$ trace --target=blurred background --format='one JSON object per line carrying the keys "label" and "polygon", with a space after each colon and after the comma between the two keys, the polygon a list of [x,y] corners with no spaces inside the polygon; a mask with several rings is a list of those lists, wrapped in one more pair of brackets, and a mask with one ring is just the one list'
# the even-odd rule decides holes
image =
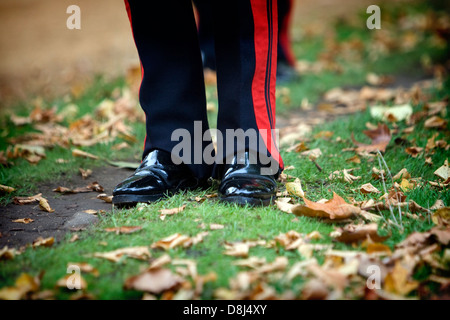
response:
{"label": "blurred background", "polygon": [[[123,0],[1,0],[0,5],[0,97],[1,105],[5,106],[17,100],[24,100],[36,94],[45,97],[52,97],[74,91],[85,84],[93,75],[100,74],[106,77],[114,77],[125,75],[128,70],[138,65],[138,60]],[[339,18],[351,19],[367,9],[369,5],[380,1],[366,0],[294,0],[292,23],[290,32],[294,42],[300,41],[307,31],[322,33],[326,25]],[[69,16],[66,12],[67,6],[77,4],[81,9],[81,30],[68,30],[65,22]],[[412,1],[404,0],[393,0],[388,3],[403,3],[407,6]]]}

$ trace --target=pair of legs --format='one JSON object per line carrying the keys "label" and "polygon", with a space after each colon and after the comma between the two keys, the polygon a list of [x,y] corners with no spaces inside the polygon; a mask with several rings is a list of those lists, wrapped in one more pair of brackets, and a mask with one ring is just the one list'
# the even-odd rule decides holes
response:
{"label": "pair of legs", "polygon": [[[142,80],[139,97],[141,105],[146,115],[146,138],[141,166],[134,175],[119,185],[114,192],[114,203],[121,204],[149,201],[159,198],[163,193],[196,187],[211,176],[223,180],[220,189],[224,198],[247,203],[247,198],[266,199],[269,193],[274,196],[274,190],[266,189],[283,166],[275,141],[275,96],[278,28],[276,0],[211,0],[214,20],[214,42],[216,61],[219,108],[217,131],[221,133],[215,156],[215,162],[207,161],[202,155],[211,145],[208,127],[202,60],[191,0],[171,0],[157,1],[125,0],[126,6],[142,68]],[[226,133],[235,131],[256,132],[257,139],[240,138]],[[189,136],[184,136],[184,148],[181,153],[173,154],[180,146],[180,132]],[[271,170],[263,173],[260,168],[270,166]],[[254,187],[262,183],[266,191]],[[260,158],[270,158],[270,164]],[[182,159],[182,165],[176,159]]]}

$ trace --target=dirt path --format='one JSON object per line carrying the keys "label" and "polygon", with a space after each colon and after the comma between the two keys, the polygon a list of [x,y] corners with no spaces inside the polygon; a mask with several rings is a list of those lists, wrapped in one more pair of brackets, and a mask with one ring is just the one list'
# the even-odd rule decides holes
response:
{"label": "dirt path", "polygon": [[[106,211],[111,211],[111,204],[105,202],[96,198],[99,193],[95,192],[73,194],[63,195],[52,190],[60,186],[71,188],[83,187],[96,180],[100,185],[104,187],[104,192],[111,196],[114,187],[123,179],[132,174],[130,170],[116,168],[108,166],[107,167],[93,168],[93,173],[88,179],[83,180],[79,174],[69,179],[64,179],[60,181],[54,181],[38,185],[39,193],[48,200],[52,208],[55,212],[50,213],[40,210],[38,204],[22,205],[11,204],[1,208],[0,223],[0,249],[6,245],[9,247],[19,247],[31,243],[39,237],[55,237],[56,241],[61,240],[64,235],[70,231],[82,230],[89,226],[98,222],[98,217],[92,214],[86,213],[85,210]],[[35,220],[28,224],[13,222],[15,219],[29,218]]]}

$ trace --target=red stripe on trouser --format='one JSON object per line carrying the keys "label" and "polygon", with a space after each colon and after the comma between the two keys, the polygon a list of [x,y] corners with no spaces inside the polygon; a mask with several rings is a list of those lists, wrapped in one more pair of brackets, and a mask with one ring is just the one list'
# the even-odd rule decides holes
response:
{"label": "red stripe on trouser", "polygon": [[[135,39],[134,37],[134,33],[133,28],[131,11],[130,6],[128,0],[124,0],[127,13],[128,17],[130,22],[133,39]],[[140,92],[140,88],[142,85],[142,83],[144,75],[144,70],[143,66],[142,61],[140,61],[141,75],[141,83],[139,89]],[[147,135],[145,137],[143,148],[145,150]]]}
{"label": "red stripe on trouser", "polygon": [[[254,23],[255,65],[255,71],[252,86],[252,97],[257,126],[260,131],[266,147],[270,154],[279,164],[283,169],[283,163],[276,144],[275,137],[271,130],[275,128],[275,114],[276,100],[275,95],[276,77],[277,55],[278,22],[277,11],[277,0],[251,0],[251,4]],[[267,4],[271,4],[270,8]]]}

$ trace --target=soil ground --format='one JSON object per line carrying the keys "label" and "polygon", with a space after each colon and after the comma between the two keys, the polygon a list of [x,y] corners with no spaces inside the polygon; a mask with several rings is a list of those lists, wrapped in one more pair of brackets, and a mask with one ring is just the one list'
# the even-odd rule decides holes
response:
{"label": "soil ground", "polygon": [[[63,179],[59,181],[54,181],[38,185],[39,193],[48,200],[52,208],[56,211],[51,213],[40,210],[38,204],[22,205],[10,204],[1,208],[0,223],[1,236],[0,239],[0,249],[6,245],[9,247],[20,247],[27,244],[30,244],[39,237],[54,237],[57,242],[69,231],[81,230],[90,225],[95,224],[98,220],[97,216],[85,212],[86,210],[105,211],[110,211],[112,206],[108,203],[96,198],[99,193],[95,192],[72,194],[65,195],[52,191],[59,186],[70,188],[84,187],[91,182],[97,181],[100,185],[104,187],[104,192],[111,196],[114,187],[122,180],[134,172],[126,169],[120,169],[109,166],[105,167],[92,168],[93,173],[88,179],[83,180],[80,175],[76,175],[68,179]],[[27,224],[12,222],[15,219],[30,218],[34,220],[32,223]]]}

